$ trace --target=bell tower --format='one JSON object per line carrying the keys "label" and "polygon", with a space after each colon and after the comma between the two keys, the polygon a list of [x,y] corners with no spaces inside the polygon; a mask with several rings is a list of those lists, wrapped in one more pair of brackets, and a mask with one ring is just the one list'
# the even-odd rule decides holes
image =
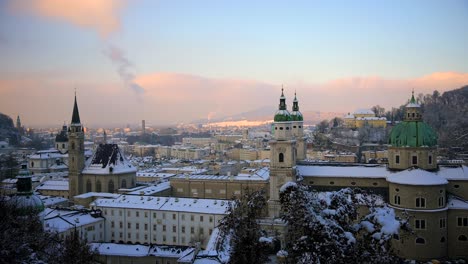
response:
{"label": "bell tower", "polygon": [[77,102],[76,94],[75,92],[75,97],[73,110],[71,123],[68,130],[68,134],[69,142],[68,146],[69,164],[69,192],[70,200],[73,201],[73,197],[82,193],[83,193],[83,186],[81,174],[84,167],[84,130],[80,120]]}
{"label": "bell tower", "polygon": [[270,197],[268,203],[269,216],[273,218],[278,218],[280,215],[280,211],[279,192],[282,185],[289,181],[295,181],[296,151],[296,141],[294,138],[292,131],[292,121],[290,113],[287,111],[285,95],[282,88],[280,100],[279,108],[274,117],[274,121],[272,129],[273,132],[272,139],[269,143],[270,147]]}
{"label": "bell tower", "polygon": [[301,112],[299,110],[299,104],[297,99],[296,92],[295,94],[291,115],[292,125],[292,130],[293,136],[296,140],[297,152],[297,160],[302,160],[306,159],[306,142],[303,131],[303,116]]}

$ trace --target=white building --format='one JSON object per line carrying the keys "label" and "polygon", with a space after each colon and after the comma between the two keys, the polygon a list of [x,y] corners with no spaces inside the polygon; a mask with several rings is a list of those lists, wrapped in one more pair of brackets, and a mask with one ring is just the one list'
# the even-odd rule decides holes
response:
{"label": "white building", "polygon": [[202,199],[137,196],[123,195],[116,199],[98,199],[90,204],[93,208],[102,210],[107,225],[106,235],[107,241],[126,243],[132,243],[187,246],[200,242],[203,248],[205,246],[212,232],[226,213],[229,203],[226,201],[210,199]]}

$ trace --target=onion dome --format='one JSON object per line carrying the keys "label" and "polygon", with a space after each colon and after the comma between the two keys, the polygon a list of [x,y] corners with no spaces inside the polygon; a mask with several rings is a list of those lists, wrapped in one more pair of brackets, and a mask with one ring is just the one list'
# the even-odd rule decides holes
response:
{"label": "onion dome", "polygon": [[291,116],[287,109],[286,103],[286,99],[283,92],[283,87],[282,89],[282,93],[280,99],[279,109],[275,114],[274,118],[274,122],[287,122],[291,121]]}
{"label": "onion dome", "polygon": [[296,92],[295,95],[293,102],[293,106],[291,114],[291,120],[294,121],[303,121],[303,116],[301,112],[299,110],[298,99],[297,101]]}
{"label": "onion dome", "polygon": [[32,184],[30,176],[17,176],[17,193],[9,201],[9,203],[16,207],[20,214],[25,215],[32,213],[39,213],[44,211],[44,205],[42,201],[38,196],[33,194],[32,189]]}
{"label": "onion dome", "polygon": [[67,126],[65,125],[64,125],[61,132],[60,133],[56,135],[55,142],[68,142]]}
{"label": "onion dome", "polygon": [[420,105],[416,101],[414,97],[414,90],[412,97],[410,101],[406,107],[405,119],[400,123],[393,128],[390,134],[388,143],[392,146],[397,147],[433,147],[437,145],[438,136],[436,132],[427,124],[422,120],[422,116],[420,112]]}

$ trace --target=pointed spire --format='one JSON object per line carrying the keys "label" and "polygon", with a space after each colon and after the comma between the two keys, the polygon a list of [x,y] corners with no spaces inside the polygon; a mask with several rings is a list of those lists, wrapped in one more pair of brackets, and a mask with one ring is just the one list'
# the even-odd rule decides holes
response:
{"label": "pointed spire", "polygon": [[76,88],[75,91],[75,95],[74,106],[73,110],[72,119],[71,123],[74,124],[79,124],[81,123],[80,120],[78,108],[76,94]]}
{"label": "pointed spire", "polygon": [[414,95],[414,87],[412,91],[412,96],[410,102],[411,103],[416,104],[416,101]]}
{"label": "pointed spire", "polygon": [[295,95],[293,102],[293,111],[299,111],[299,107],[297,98],[296,94],[296,90],[294,95]]}
{"label": "pointed spire", "polygon": [[286,99],[284,95],[284,89],[282,84],[281,94],[279,108],[279,110],[286,110]]}

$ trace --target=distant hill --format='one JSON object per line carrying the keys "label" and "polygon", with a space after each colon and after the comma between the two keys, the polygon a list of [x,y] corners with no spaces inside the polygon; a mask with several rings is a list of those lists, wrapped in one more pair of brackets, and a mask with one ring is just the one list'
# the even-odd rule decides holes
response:
{"label": "distant hill", "polygon": [[424,121],[426,122],[435,129],[439,136],[439,146],[444,147],[462,147],[466,150],[468,150],[468,85],[457,89],[444,92],[441,96],[438,91],[434,91],[432,95],[428,94],[420,98],[423,112]]}
{"label": "distant hill", "polygon": [[6,140],[8,139],[11,145],[17,145],[19,141],[20,137],[20,136],[17,130],[14,125],[12,118],[2,113],[0,113],[0,141]]}
{"label": "distant hill", "polygon": [[[195,123],[204,124],[210,122],[237,121],[243,120],[254,121],[266,121],[273,120],[274,115],[277,109],[271,106],[266,106],[252,110],[234,115],[226,116],[221,118],[205,119],[201,119],[192,122]],[[301,111],[304,117],[304,122],[309,125],[316,124],[325,119],[331,119],[335,117],[342,117],[345,113],[333,112],[307,111]]]}

